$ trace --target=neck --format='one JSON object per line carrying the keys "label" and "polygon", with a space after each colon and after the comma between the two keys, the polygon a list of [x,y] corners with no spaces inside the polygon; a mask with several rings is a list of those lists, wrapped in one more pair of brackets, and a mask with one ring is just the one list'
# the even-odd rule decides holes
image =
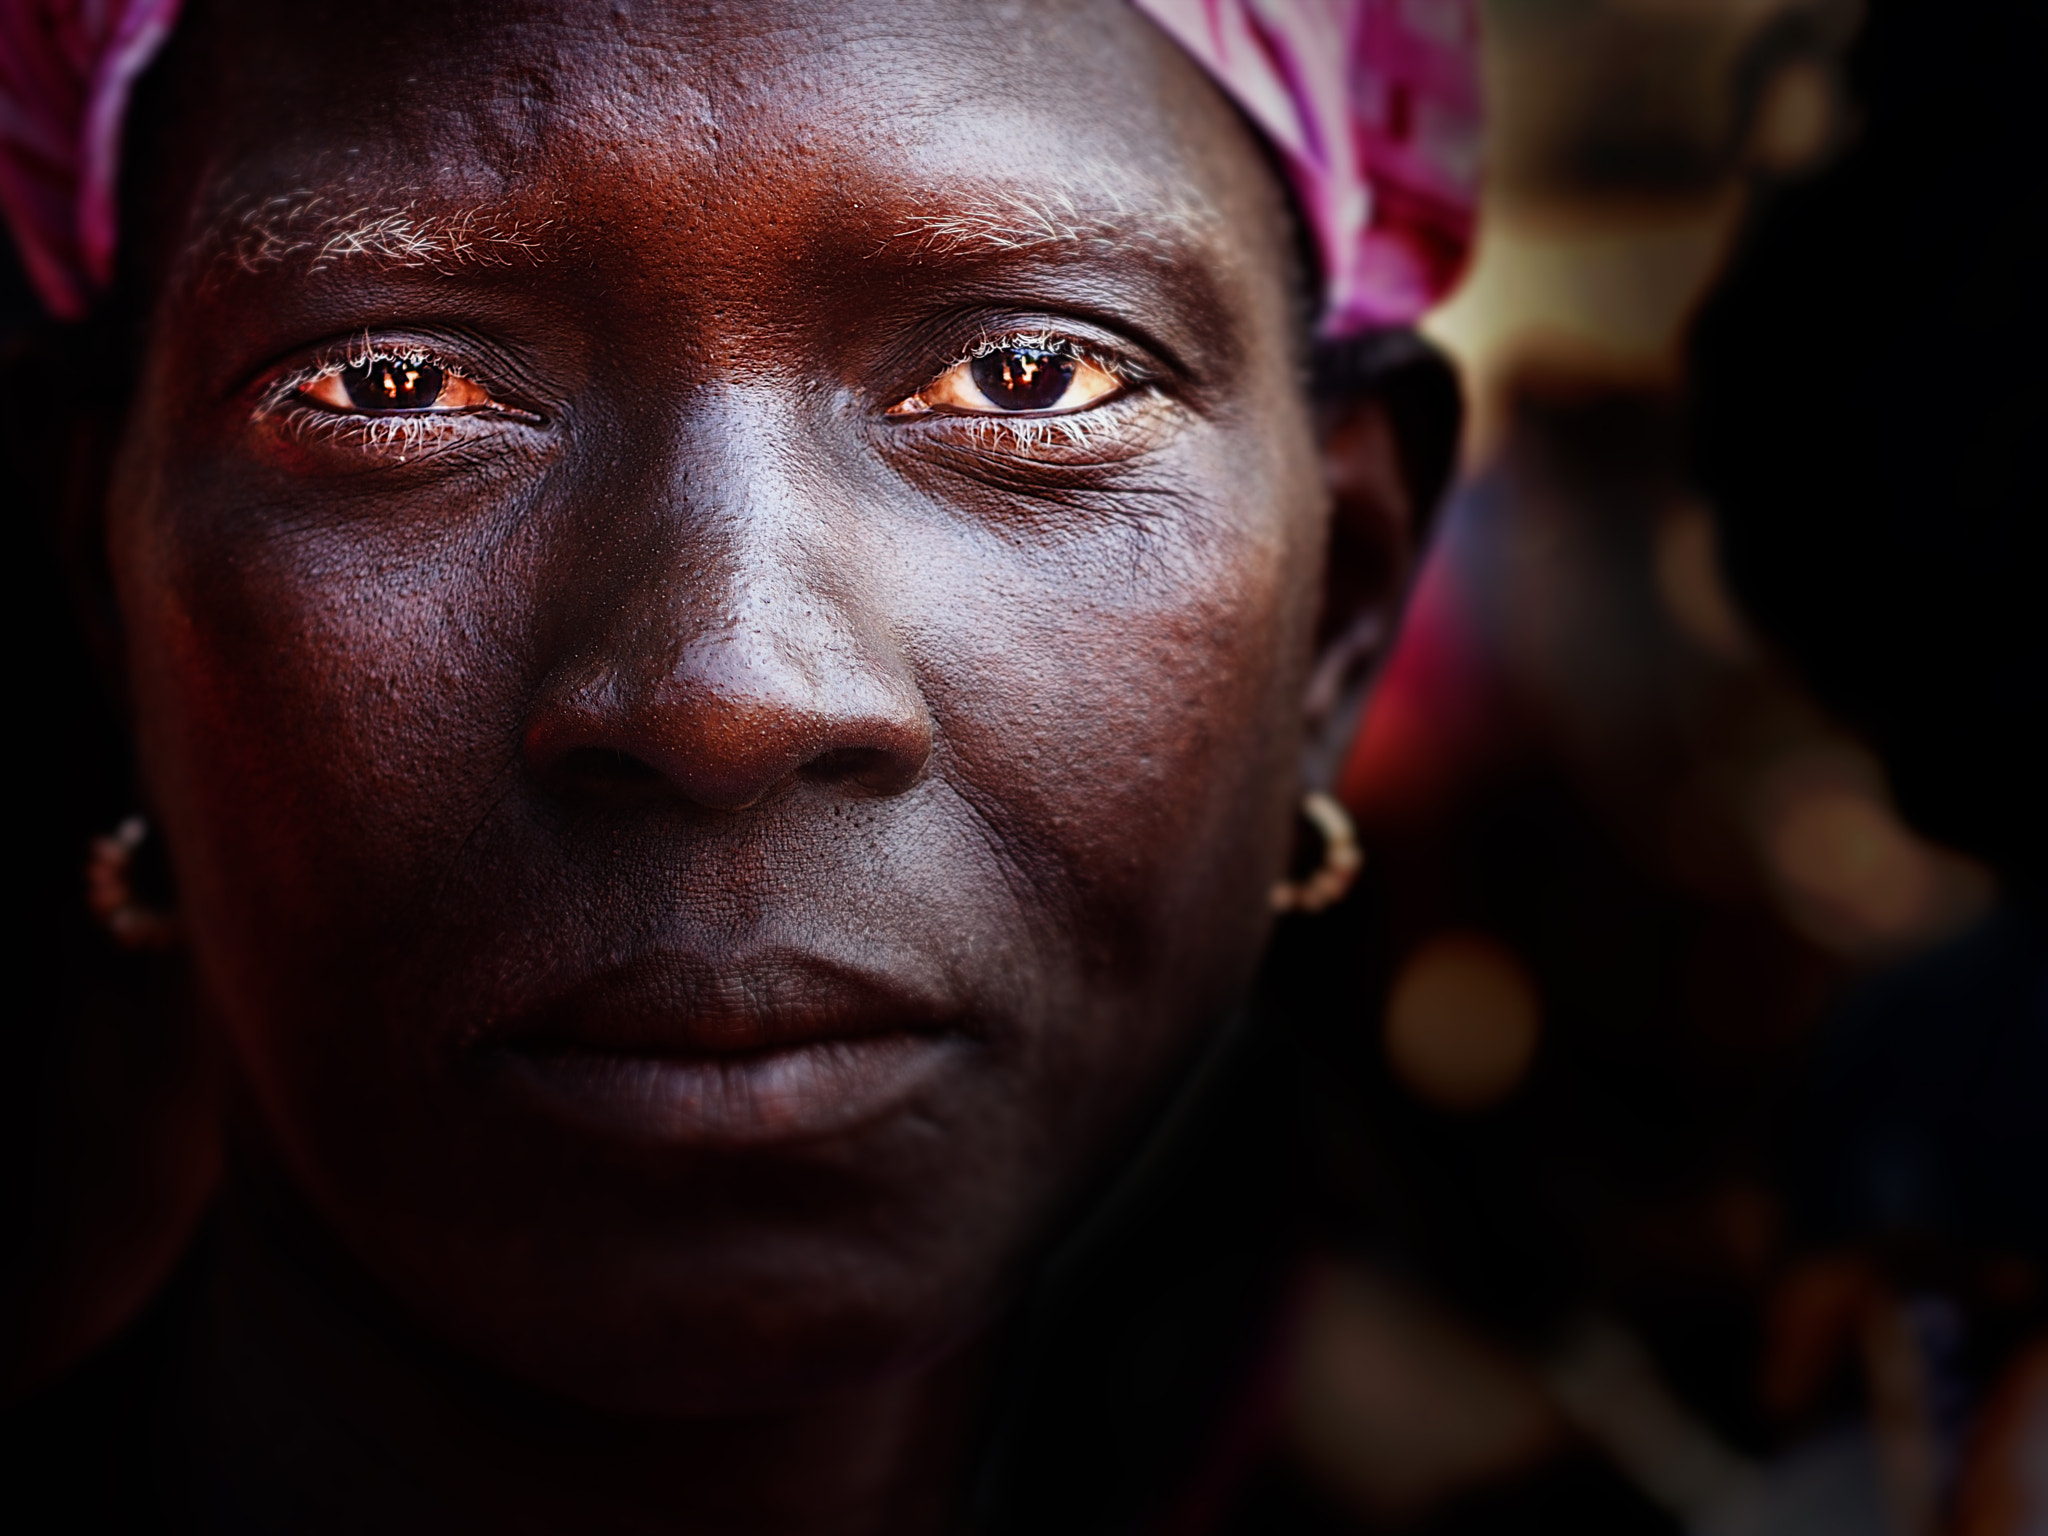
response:
{"label": "neck", "polygon": [[287,1252],[260,1224],[229,1210],[207,1318],[205,1481],[223,1527],[525,1532],[687,1532],[694,1536],[772,1536],[776,1533],[913,1536],[945,1530],[964,1482],[985,1352],[973,1347],[930,1368],[777,1411],[687,1418],[621,1418],[498,1380],[415,1336]]}

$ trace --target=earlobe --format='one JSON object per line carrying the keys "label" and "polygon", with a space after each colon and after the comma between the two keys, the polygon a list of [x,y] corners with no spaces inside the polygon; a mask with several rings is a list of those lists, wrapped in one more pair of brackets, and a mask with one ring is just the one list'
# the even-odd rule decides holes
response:
{"label": "earlobe", "polygon": [[1413,511],[1400,470],[1398,446],[1384,405],[1374,396],[1324,405],[1323,466],[1332,499],[1331,523],[1315,660],[1303,703],[1305,742],[1304,783],[1323,788],[1334,782],[1378,662],[1395,625],[1414,555]]}
{"label": "earlobe", "polygon": [[1388,636],[1390,621],[1382,611],[1362,612],[1347,629],[1321,644],[1304,698],[1304,720],[1311,738],[1336,730],[1347,740]]}
{"label": "earlobe", "polygon": [[1324,788],[1334,782],[1385,648],[1391,641],[1437,501],[1449,480],[1461,423],[1461,400],[1455,375],[1443,355],[1409,331],[1367,336],[1317,352],[1314,387],[1323,471],[1333,507],[1315,662],[1304,699],[1305,784]]}

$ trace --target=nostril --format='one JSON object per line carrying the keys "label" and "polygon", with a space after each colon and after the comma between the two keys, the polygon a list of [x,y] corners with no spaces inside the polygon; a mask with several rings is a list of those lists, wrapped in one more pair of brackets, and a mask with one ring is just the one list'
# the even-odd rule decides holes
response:
{"label": "nostril", "polygon": [[659,771],[641,759],[625,752],[607,748],[580,748],[567,753],[554,767],[553,774],[566,783],[586,788],[617,788],[644,784],[661,779]]}

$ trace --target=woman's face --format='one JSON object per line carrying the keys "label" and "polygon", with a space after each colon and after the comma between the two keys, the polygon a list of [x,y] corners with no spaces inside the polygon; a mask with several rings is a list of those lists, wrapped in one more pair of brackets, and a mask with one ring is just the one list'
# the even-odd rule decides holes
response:
{"label": "woman's face", "polygon": [[1298,368],[1289,222],[1255,142],[1198,70],[1121,1],[467,7],[192,6],[167,74],[174,123],[150,185],[168,189],[143,242],[159,293],[109,498],[107,539],[147,788],[168,837],[200,975],[252,1107],[250,1138],[355,1263],[429,1330],[509,1372],[608,1408],[683,1411],[772,1403],[932,1358],[987,1317],[1027,1253],[1250,980],[1287,841],[1328,507]]}

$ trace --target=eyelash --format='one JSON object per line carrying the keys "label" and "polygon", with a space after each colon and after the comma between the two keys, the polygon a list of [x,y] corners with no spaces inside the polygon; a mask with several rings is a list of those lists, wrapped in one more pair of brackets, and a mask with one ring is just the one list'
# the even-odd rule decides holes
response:
{"label": "eyelash", "polygon": [[1017,348],[1066,353],[1076,358],[1092,362],[1122,378],[1130,365],[1121,359],[1112,358],[1070,336],[1043,329],[985,334],[949,367],[1009,348]]}
{"label": "eyelash", "polygon": [[1012,346],[1062,352],[1102,368],[1124,387],[1101,402],[1060,413],[974,414],[940,411],[908,419],[903,425],[973,440],[973,446],[1029,454],[1052,445],[1088,454],[1099,452],[1131,437],[1137,421],[1133,407],[1142,401],[1154,377],[1125,357],[1118,356],[1061,333],[1040,329],[987,334],[933,376],[936,380],[953,368]]}
{"label": "eyelash", "polygon": [[415,451],[472,430],[480,419],[495,417],[523,421],[535,420],[528,413],[503,407],[374,414],[342,411],[308,398],[301,392],[310,384],[348,369],[379,362],[426,363],[474,379],[474,372],[430,348],[416,344],[394,345],[357,338],[338,354],[333,352],[283,376],[265,388],[257,406],[257,416],[272,418],[294,433],[318,435],[375,450],[399,449],[399,462]]}

